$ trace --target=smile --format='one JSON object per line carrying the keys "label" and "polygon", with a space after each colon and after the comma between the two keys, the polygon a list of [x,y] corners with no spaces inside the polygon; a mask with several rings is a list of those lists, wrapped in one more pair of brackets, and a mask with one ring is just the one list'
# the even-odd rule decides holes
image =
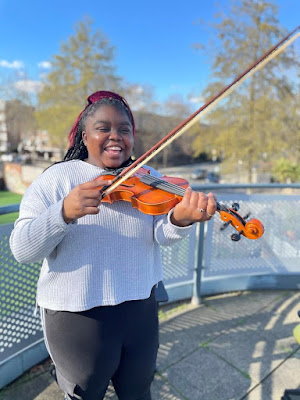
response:
{"label": "smile", "polygon": [[112,154],[120,153],[122,150],[122,148],[118,146],[111,146],[113,147],[109,147],[105,148],[105,151]]}

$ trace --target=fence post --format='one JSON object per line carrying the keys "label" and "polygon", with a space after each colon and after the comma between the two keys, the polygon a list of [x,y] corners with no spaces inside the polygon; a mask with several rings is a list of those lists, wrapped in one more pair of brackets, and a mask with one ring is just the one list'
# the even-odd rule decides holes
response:
{"label": "fence post", "polygon": [[201,302],[201,281],[202,269],[204,249],[204,241],[205,237],[204,232],[205,224],[203,221],[202,223],[198,223],[196,229],[196,237],[197,249],[195,262],[194,275],[193,296],[190,302],[194,305],[199,305]]}

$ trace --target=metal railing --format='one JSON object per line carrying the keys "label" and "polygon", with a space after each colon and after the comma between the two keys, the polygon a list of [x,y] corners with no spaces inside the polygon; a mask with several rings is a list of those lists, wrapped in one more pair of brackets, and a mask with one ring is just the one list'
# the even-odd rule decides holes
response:
{"label": "metal railing", "polygon": [[[162,248],[164,282],[170,302],[189,298],[195,303],[199,303],[202,296],[239,290],[272,289],[300,289],[300,194],[278,193],[285,190],[298,192],[300,185],[275,185],[218,185],[192,186],[194,190],[212,190],[218,194],[218,201],[230,206],[234,202],[240,203],[240,214],[247,214],[262,221],[265,227],[265,234],[259,240],[250,240],[242,237],[241,242],[234,242],[229,238],[235,230],[230,226],[223,230],[223,222],[217,216],[204,224],[196,224],[195,228],[190,236],[172,246]],[[48,356],[44,343],[39,316],[34,315],[36,285],[41,263],[20,264],[13,258],[9,246],[9,237],[14,224],[0,225],[0,388],[11,382],[29,368]],[[0,208],[0,215],[18,211],[19,204]],[[261,193],[252,193],[257,190]]]}

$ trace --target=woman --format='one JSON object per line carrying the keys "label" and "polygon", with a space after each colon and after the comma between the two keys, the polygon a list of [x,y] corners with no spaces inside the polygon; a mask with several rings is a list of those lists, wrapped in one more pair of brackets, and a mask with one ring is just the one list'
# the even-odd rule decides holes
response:
{"label": "woman", "polygon": [[[156,217],[144,214],[122,201],[112,204],[101,202],[97,177],[108,174],[131,163],[131,155],[134,143],[135,127],[133,115],[125,99],[115,93],[100,91],[89,96],[87,105],[75,122],[69,136],[70,147],[63,161],[49,168],[28,188],[21,202],[20,214],[10,238],[12,252],[19,262],[31,262],[44,259],[37,288],[37,303],[41,310],[45,341],[50,355],[55,365],[58,383],[67,399],[98,400],[103,399],[110,379],[120,400],[151,400],[150,388],[154,374],[158,345],[158,325],[157,306],[154,294],[155,285],[162,279],[160,245],[169,245],[185,237],[191,232],[193,222],[209,220],[216,211],[216,202],[212,194],[197,193],[188,188],[182,200],[166,215]],[[161,176],[155,169],[149,168],[152,175]],[[111,181],[101,181],[101,185],[109,185]]]}

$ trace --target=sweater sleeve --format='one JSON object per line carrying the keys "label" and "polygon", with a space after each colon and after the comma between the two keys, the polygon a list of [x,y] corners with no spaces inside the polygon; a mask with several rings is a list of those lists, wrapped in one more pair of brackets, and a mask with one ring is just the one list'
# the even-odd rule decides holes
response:
{"label": "sweater sleeve", "polygon": [[163,246],[171,245],[175,242],[184,238],[190,235],[193,229],[195,229],[195,224],[184,227],[180,227],[172,224],[170,217],[173,212],[173,208],[167,215],[156,217],[154,217],[154,235],[156,242]]}
{"label": "sweater sleeve", "polygon": [[70,226],[64,222],[62,211],[63,198],[55,202],[50,200],[40,189],[38,183],[34,182],[26,191],[21,202],[19,217],[16,221],[10,237],[10,244],[11,250],[15,258],[19,262],[33,262],[41,260],[48,256],[56,247],[64,237]]}

